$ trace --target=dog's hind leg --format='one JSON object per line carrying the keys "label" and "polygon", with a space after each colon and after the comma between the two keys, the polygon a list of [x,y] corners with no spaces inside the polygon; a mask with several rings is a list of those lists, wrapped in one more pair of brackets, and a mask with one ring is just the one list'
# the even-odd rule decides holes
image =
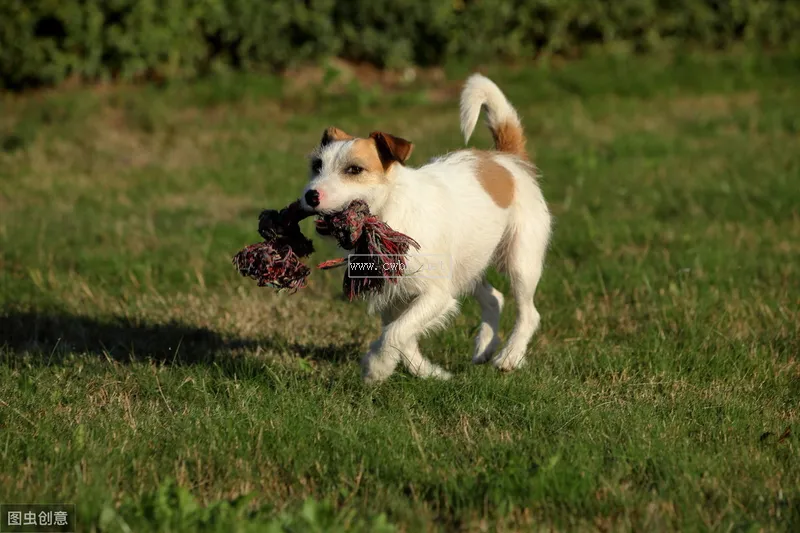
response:
{"label": "dog's hind leg", "polygon": [[481,323],[474,341],[474,351],[472,360],[474,364],[481,364],[488,361],[500,343],[499,330],[499,324],[504,301],[503,293],[494,288],[485,278],[478,283],[473,291],[473,295],[481,306]]}
{"label": "dog's hind leg", "polygon": [[362,377],[367,382],[379,382],[389,377],[401,360],[412,374],[419,377],[432,377],[446,379],[450,377],[449,373],[427,360],[421,353],[417,344],[417,338],[426,331],[442,324],[458,307],[458,301],[448,294],[441,291],[430,291],[416,297],[396,319],[385,325],[380,338],[372,344],[371,349],[362,360]]}
{"label": "dog's hind leg", "polygon": [[525,231],[520,231],[526,228],[518,228],[506,259],[506,269],[510,277],[517,308],[516,324],[506,344],[491,361],[499,369],[509,371],[518,368],[524,364],[526,351],[531,338],[539,327],[540,315],[534,304],[534,295],[542,273],[548,238],[548,234],[542,234],[542,228],[529,228]]}

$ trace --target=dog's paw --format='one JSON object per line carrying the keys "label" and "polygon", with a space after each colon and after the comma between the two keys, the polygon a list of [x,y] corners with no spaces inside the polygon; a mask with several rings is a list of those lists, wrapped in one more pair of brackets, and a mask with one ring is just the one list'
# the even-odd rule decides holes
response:
{"label": "dog's paw", "polygon": [[443,380],[449,380],[453,378],[453,374],[436,365],[432,365],[432,369],[427,376],[420,376],[423,377],[436,379]]}
{"label": "dog's paw", "polygon": [[371,385],[375,385],[381,383],[385,381],[391,376],[392,372],[386,373],[382,373],[371,371],[362,371],[362,380],[364,384]]}
{"label": "dog's paw", "polygon": [[472,364],[484,364],[490,361],[494,352],[500,343],[500,339],[496,336],[486,345],[478,340],[476,342],[475,348],[472,359]]}
{"label": "dog's paw", "polygon": [[361,365],[362,373],[362,379],[365,384],[375,384],[383,382],[393,374],[396,367],[396,361],[386,358],[382,358],[368,355],[362,359]]}
{"label": "dog's paw", "polygon": [[407,368],[412,375],[419,378],[428,379],[448,380],[452,378],[452,374],[439,366],[431,363],[427,361],[423,361],[420,365],[414,366],[408,365]]}
{"label": "dog's paw", "polygon": [[525,354],[523,353],[510,353],[504,349],[495,356],[492,360],[492,364],[499,370],[505,372],[510,372],[524,367],[526,363]]}
{"label": "dog's paw", "polygon": [[389,376],[377,376],[370,374],[362,374],[362,382],[366,385],[377,385],[387,380]]}

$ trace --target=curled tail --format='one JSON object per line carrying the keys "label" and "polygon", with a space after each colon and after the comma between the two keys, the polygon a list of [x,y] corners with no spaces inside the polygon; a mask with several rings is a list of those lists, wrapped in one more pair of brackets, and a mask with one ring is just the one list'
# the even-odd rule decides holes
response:
{"label": "curled tail", "polygon": [[481,110],[485,108],[487,112],[487,123],[494,139],[496,150],[512,154],[527,159],[527,155],[525,147],[526,140],[520,120],[516,111],[496,84],[486,77],[476,73],[468,78],[462,91],[460,103],[460,115],[461,129],[467,143],[476,126]]}

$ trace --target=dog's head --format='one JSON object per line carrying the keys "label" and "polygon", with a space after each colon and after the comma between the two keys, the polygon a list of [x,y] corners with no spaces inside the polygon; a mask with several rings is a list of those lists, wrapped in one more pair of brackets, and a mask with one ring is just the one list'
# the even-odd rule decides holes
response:
{"label": "dog's head", "polygon": [[301,203],[305,209],[325,213],[341,210],[354,200],[362,200],[376,207],[385,200],[394,178],[395,165],[403,165],[413,151],[413,145],[408,141],[386,133],[374,132],[367,138],[356,138],[335,127],[330,127],[324,132],[319,145],[310,157],[310,174],[309,181],[301,197]]}

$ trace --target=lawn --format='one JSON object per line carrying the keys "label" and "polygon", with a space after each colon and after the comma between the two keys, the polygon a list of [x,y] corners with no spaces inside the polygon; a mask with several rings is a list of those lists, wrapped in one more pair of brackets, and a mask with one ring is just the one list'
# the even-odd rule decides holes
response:
{"label": "lawn", "polygon": [[[456,375],[449,383],[415,379],[402,371],[378,387],[361,384],[358,359],[380,328],[363,303],[341,300],[341,271],[313,271],[310,287],[293,295],[275,293],[237,275],[230,259],[242,246],[257,241],[257,216],[262,209],[282,207],[297,197],[306,178],[306,157],[329,124],[363,136],[378,128],[416,142],[412,165],[461,146],[456,98],[467,68],[425,73],[405,85],[361,87],[333,70],[296,72],[288,78],[230,74],[191,84],[73,88],[0,96],[0,503],[76,503],[79,531],[490,531],[546,530],[618,531],[798,531],[800,522],[800,63],[796,56],[737,55],[629,58],[593,57],[575,62],[481,69],[495,79],[520,111],[555,220],[554,238],[536,300],[543,322],[529,349],[529,367],[508,375],[469,362],[480,312],[470,299],[450,327],[424,340],[421,350]],[[514,324],[514,305],[505,306],[503,334]],[[488,148],[491,138],[482,126],[472,144]],[[508,295],[508,281],[492,271],[489,278]],[[334,250],[315,237],[320,261]]]}

